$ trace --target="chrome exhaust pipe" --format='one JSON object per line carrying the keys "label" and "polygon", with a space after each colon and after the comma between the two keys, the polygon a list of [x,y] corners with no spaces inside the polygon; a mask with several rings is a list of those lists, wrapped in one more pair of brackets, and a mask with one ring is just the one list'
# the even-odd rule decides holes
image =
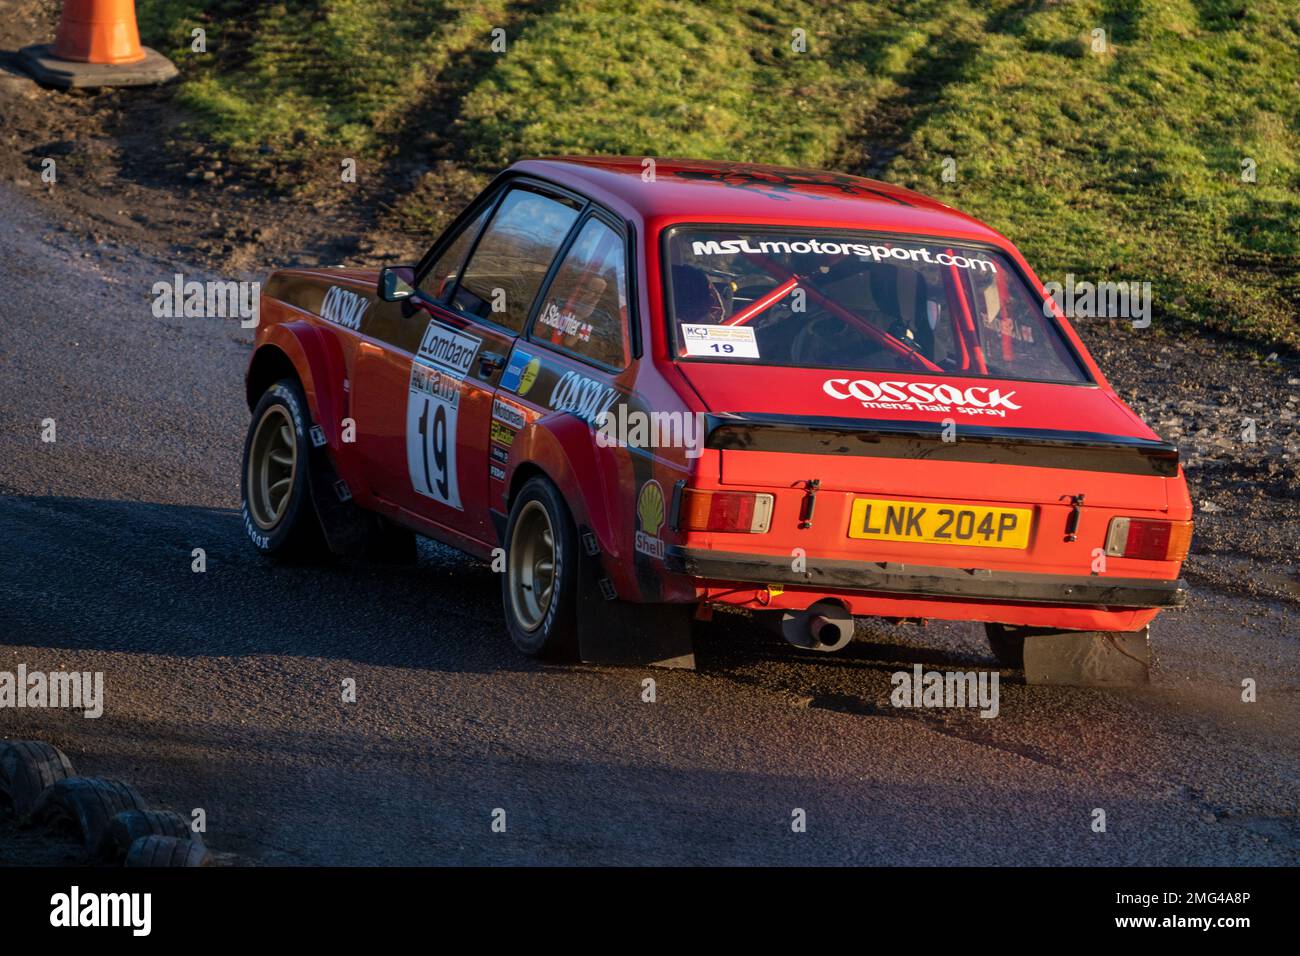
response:
{"label": "chrome exhaust pipe", "polygon": [[850,643],[854,635],[854,620],[847,608],[835,601],[819,601],[802,611],[784,611],[781,620],[781,633],[786,642],[799,648],[821,652],[834,652],[842,649]]}

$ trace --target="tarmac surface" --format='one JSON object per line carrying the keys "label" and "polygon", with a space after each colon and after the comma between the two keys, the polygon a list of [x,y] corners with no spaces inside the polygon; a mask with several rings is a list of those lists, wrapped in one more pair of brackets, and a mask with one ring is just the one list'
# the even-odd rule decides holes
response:
{"label": "tarmac surface", "polygon": [[[48,740],[64,750],[80,772],[128,780],[156,806],[207,812],[207,841],[223,862],[238,864],[1295,864],[1300,861],[1300,618],[1293,571],[1266,549],[1223,551],[1199,546],[1187,566],[1192,602],[1152,626],[1159,666],[1149,689],[1118,691],[1033,687],[1002,671],[999,716],[890,707],[891,674],[920,662],[929,670],[995,669],[977,625],[860,626],[857,640],[839,655],[803,655],[741,618],[719,621],[699,643],[697,672],[537,664],[516,652],[504,630],[497,577],[487,566],[425,541],[416,566],[280,567],[257,557],[237,519],[239,458],[248,418],[242,383],[252,335],[234,320],[154,318],[149,289],[189,266],[69,237],[25,197],[0,186],[0,550],[0,671],[103,671],[107,701],[98,720],[64,710],[0,709],[0,738]],[[0,822],[0,863],[64,862],[71,850],[45,834]],[[1295,547],[1293,526],[1270,537],[1277,547]],[[356,680],[357,703],[341,702],[341,681]],[[205,549],[207,571],[192,572],[192,549]],[[1294,500],[1266,513],[1295,522]],[[57,441],[41,441],[42,420],[55,419]],[[1216,499],[1231,513],[1232,485],[1219,485]],[[1256,681],[1258,702],[1242,702],[1244,679]],[[655,680],[655,703],[643,701],[644,679]],[[1094,832],[1095,809],[1105,810],[1106,832]],[[1247,579],[1278,585],[1244,590]]]}

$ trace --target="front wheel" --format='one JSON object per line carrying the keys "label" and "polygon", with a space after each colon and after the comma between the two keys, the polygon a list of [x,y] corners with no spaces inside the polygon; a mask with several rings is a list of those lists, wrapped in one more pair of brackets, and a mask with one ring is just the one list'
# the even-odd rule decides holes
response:
{"label": "front wheel", "polygon": [[576,530],[565,503],[550,480],[537,476],[525,483],[512,504],[506,531],[506,569],[502,582],[505,615],[511,638],[519,649],[530,656],[554,659],[572,659],[577,657],[577,601],[578,575]]}
{"label": "front wheel", "polygon": [[247,535],[257,550],[264,555],[283,558],[303,556],[322,551],[324,539],[309,487],[309,421],[306,402],[299,385],[291,379],[284,379],[269,387],[255,406],[244,446],[241,474],[242,520]]}

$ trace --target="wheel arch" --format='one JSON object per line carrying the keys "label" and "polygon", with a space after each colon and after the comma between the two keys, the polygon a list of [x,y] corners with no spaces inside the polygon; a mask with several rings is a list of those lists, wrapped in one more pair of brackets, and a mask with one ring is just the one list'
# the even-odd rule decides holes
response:
{"label": "wheel arch", "polygon": [[292,378],[303,384],[302,377],[294,363],[281,347],[268,344],[258,348],[250,360],[245,379],[246,402],[250,411],[254,408],[262,395],[272,384],[284,378]]}
{"label": "wheel arch", "polygon": [[246,377],[246,397],[252,407],[265,389],[277,379],[268,376],[291,374],[296,377],[307,399],[313,423],[321,426],[332,450],[338,454],[341,448],[343,395],[342,382],[347,373],[344,362],[335,345],[316,328],[306,321],[288,321],[271,325],[252,356]]}
{"label": "wheel arch", "polygon": [[539,465],[533,461],[522,461],[514,470],[511,476],[504,503],[508,514],[517,496],[527,482],[535,477],[542,477],[555,484],[554,479]]}
{"label": "wheel arch", "polygon": [[595,533],[603,553],[617,560],[620,550],[613,514],[616,506],[605,486],[604,471],[608,464],[600,458],[614,450],[598,448],[592,437],[588,423],[568,413],[555,413],[533,423],[519,434],[513,449],[515,464],[510,474],[506,502],[507,510],[511,507],[519,490],[533,476],[542,475],[554,485],[565,502],[580,533],[585,529]]}

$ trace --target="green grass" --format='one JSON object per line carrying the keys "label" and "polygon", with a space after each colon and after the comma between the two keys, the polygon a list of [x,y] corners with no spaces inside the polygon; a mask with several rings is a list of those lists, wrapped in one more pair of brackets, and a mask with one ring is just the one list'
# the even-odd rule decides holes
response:
{"label": "green grass", "polygon": [[[1158,323],[1194,323],[1271,347],[1300,347],[1300,16],[1291,0],[991,0],[981,3],[929,0],[896,3],[715,0],[707,5],[669,0],[555,0],[531,3],[330,0],[316,4],[140,0],[145,40],[174,54],[185,75],[177,95],[193,117],[193,132],[272,181],[308,193],[343,154],[382,170],[437,156],[474,184],[524,154],[609,153],[737,159],[864,172],[928,192],[990,223],[1015,240],[1043,278],[1150,280]],[[433,228],[455,210],[442,208],[436,191],[415,189],[405,203],[410,220]],[[208,55],[188,51],[193,26],[208,29]],[[491,29],[508,30],[507,52],[490,51]],[[1090,32],[1105,29],[1109,49],[1093,53]],[[1257,183],[1242,183],[1241,162],[1255,162]],[[790,48],[795,28],[806,30],[807,52]],[[946,157],[956,162],[957,182],[940,178]]]}

